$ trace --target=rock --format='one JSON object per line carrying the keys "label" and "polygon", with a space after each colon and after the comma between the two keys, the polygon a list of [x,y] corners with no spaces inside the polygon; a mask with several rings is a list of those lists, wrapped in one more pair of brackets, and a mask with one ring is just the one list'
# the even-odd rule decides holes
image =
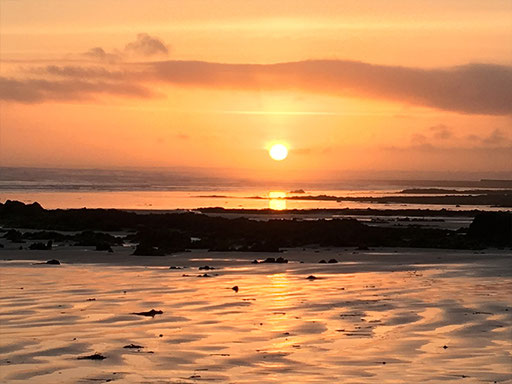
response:
{"label": "rock", "polygon": [[215,270],[215,268],[213,267],[211,267],[207,265],[205,266],[199,267],[199,270]]}
{"label": "rock", "polygon": [[3,205],[4,206],[0,206],[2,214],[8,215],[16,217],[28,217],[32,218],[33,216],[37,216],[43,213],[45,211],[39,203],[35,202],[31,204],[26,204],[22,202],[16,201],[7,200]]}
{"label": "rock", "polygon": [[212,276],[206,273],[202,274],[204,275],[199,275],[196,277],[210,277]]}
{"label": "rock", "polygon": [[327,262],[323,259],[318,262],[320,263],[325,263]]}
{"label": "rock", "polygon": [[449,348],[445,345],[441,348],[445,349]]}
{"label": "rock", "polygon": [[251,264],[259,264],[258,259],[257,261],[256,259],[252,261]]}
{"label": "rock", "polygon": [[279,257],[276,259],[272,257],[268,257],[262,262],[265,263],[288,263],[288,260],[282,257]]}
{"label": "rock", "polygon": [[473,221],[470,225],[467,233],[468,237],[485,243],[490,245],[501,246],[512,245],[512,212],[481,212],[476,215]]}
{"label": "rock", "polygon": [[122,348],[129,349],[141,349],[145,347],[138,345],[136,345],[132,343],[132,344],[127,345]]}
{"label": "rock", "polygon": [[311,275],[306,278],[309,280],[315,280],[318,278],[316,277],[317,276]]}
{"label": "rock", "polygon": [[238,286],[234,286],[233,288],[232,286],[232,290],[234,290],[237,294],[239,290],[239,287]]}
{"label": "rock", "polygon": [[110,253],[113,253],[113,251],[110,244],[107,242],[97,242],[95,247],[96,251],[106,251]]}
{"label": "rock", "polygon": [[163,311],[159,310],[150,309],[152,310],[145,312],[132,313],[132,314],[140,316],[148,316],[153,317],[158,314],[163,314]]}
{"label": "rock", "polygon": [[106,359],[106,357],[98,353],[95,353],[95,354],[87,356],[83,356],[76,358],[79,360],[102,360]]}
{"label": "rock", "polygon": [[54,259],[50,259],[52,260],[48,260],[46,263],[46,264],[53,265],[59,265],[61,264],[58,260]]}
{"label": "rock", "polygon": [[158,248],[144,243],[141,243],[137,245],[133,255],[142,256],[164,256],[165,254],[162,250]]}
{"label": "rock", "polygon": [[3,237],[10,241],[14,243],[23,243],[22,234],[20,231],[14,229],[10,229]]}
{"label": "rock", "polygon": [[172,266],[170,266],[169,269],[174,269],[175,270],[182,269],[182,267]]}
{"label": "rock", "polygon": [[338,263],[338,261],[337,260],[333,258],[334,259],[331,259],[327,262],[330,263]]}

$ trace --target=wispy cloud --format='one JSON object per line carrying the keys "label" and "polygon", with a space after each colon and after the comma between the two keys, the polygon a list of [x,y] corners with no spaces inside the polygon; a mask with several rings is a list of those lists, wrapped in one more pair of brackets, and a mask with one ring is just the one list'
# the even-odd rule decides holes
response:
{"label": "wispy cloud", "polygon": [[109,52],[102,47],[94,47],[83,53],[84,57],[91,60],[110,63],[114,63],[122,61],[127,58],[142,58],[140,59],[158,57],[163,58],[168,56],[169,52],[169,45],[163,42],[160,38],[144,33],[139,33],[134,41],[130,42],[125,45],[124,50],[116,49],[110,52]]}
{"label": "wispy cloud", "polygon": [[146,56],[164,55],[168,55],[170,49],[160,39],[151,36],[145,33],[142,33],[137,35],[136,41],[128,43],[125,47],[125,52],[137,55]]}
{"label": "wispy cloud", "polygon": [[90,99],[97,95],[104,94],[145,98],[150,97],[154,97],[156,94],[144,86],[129,83],[117,82],[114,83],[98,81],[92,82],[77,80],[67,80],[51,81],[39,79],[28,79],[24,80],[10,79],[0,77],[0,100],[28,103],[37,103],[47,101],[65,101],[85,99]]}

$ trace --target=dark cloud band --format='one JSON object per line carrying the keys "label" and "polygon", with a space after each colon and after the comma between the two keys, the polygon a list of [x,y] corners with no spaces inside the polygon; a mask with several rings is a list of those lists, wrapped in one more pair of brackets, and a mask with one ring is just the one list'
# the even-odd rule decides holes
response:
{"label": "dark cloud band", "polygon": [[85,67],[64,67],[48,66],[44,71],[47,77],[67,77],[65,82],[59,79],[27,80],[0,79],[2,86],[0,97],[5,100],[24,101],[42,101],[49,99],[76,97],[82,92],[89,94],[103,92],[135,97],[148,96],[147,88],[153,83],[165,83],[182,87],[204,87],[222,89],[265,90],[290,90],[396,101],[409,104],[468,114],[512,115],[512,67],[488,64],[475,64],[439,69],[425,69],[376,65],[360,62],[336,60],[312,60],[306,61],[261,65],[212,63],[197,61],[165,61],[136,64],[121,64],[123,71],[109,71],[105,69],[92,69]]}

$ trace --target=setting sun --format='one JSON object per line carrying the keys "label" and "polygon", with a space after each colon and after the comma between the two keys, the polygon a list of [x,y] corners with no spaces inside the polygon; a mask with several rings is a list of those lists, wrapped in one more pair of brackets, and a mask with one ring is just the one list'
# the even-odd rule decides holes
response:
{"label": "setting sun", "polygon": [[284,160],[288,155],[288,150],[286,146],[282,144],[275,144],[270,148],[269,153],[270,157],[275,160],[278,161]]}

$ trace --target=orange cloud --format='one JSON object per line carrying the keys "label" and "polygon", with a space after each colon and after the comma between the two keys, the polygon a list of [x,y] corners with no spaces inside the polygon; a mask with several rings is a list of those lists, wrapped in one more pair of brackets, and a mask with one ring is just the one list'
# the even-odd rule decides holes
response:
{"label": "orange cloud", "polygon": [[125,48],[126,52],[138,55],[145,56],[164,55],[168,55],[169,51],[168,47],[159,39],[151,36],[145,33],[139,33],[137,37],[136,41],[127,44]]}
{"label": "orange cloud", "polygon": [[[146,89],[152,83],[166,83],[174,86],[253,90],[288,90],[387,100],[467,114],[512,115],[512,67],[492,64],[470,64],[448,68],[424,69],[394,66],[374,65],[361,62],[337,60],[311,60],[305,61],[262,65],[213,63],[198,61],[165,61],[136,64],[122,63],[123,71],[110,72],[104,69],[87,67],[51,66],[41,69],[49,75],[69,78],[68,85],[64,86],[60,80],[25,80],[1,79],[8,87],[0,91],[0,99],[19,101],[45,101],[45,95],[56,96],[62,91],[61,99],[78,96],[82,92],[89,93],[104,92],[138,97],[152,94]],[[69,93],[73,81],[78,82],[83,91],[78,88]],[[40,97],[25,97],[37,93]],[[104,83],[95,83],[100,78]]]}

